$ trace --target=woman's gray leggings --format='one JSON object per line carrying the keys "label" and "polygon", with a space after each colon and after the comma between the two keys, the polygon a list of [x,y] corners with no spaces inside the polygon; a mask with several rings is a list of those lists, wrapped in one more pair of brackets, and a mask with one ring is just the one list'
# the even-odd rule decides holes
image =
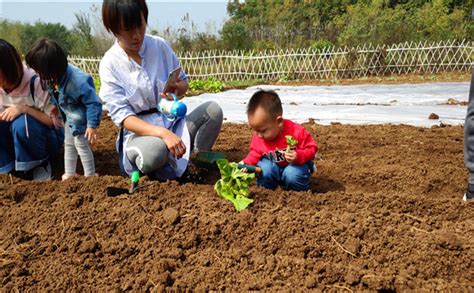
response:
{"label": "woman's gray leggings", "polygon": [[[188,128],[191,140],[191,149],[193,152],[204,151],[210,151],[219,134],[222,125],[223,117],[223,113],[221,108],[216,102],[210,101],[202,104],[186,116],[186,124]],[[152,172],[162,167],[167,163],[169,151],[164,141],[160,138],[152,136],[138,136],[134,135],[129,138],[125,147],[127,157],[130,161],[134,162],[142,173],[147,174]]]}

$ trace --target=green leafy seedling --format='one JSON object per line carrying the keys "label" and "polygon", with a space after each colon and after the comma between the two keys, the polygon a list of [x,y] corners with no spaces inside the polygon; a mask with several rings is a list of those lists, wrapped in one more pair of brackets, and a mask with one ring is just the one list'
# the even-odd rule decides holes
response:
{"label": "green leafy seedling", "polygon": [[287,144],[287,148],[286,151],[289,152],[291,148],[292,147],[298,144],[298,141],[294,139],[291,135],[287,135],[285,136]]}
{"label": "green leafy seedling", "polygon": [[247,173],[241,172],[236,163],[230,163],[225,159],[217,160],[217,165],[219,168],[221,175],[221,179],[215,183],[214,188],[219,196],[232,202],[238,212],[239,212],[247,208],[253,201],[253,199],[247,197],[250,192],[249,187],[255,177],[255,173]]}

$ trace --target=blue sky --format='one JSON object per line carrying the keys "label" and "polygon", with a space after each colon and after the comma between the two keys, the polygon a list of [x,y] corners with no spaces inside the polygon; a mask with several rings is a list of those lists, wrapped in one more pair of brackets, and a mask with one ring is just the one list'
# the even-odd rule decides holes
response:
{"label": "blue sky", "polygon": [[[152,28],[163,28],[170,26],[174,28],[178,28],[184,15],[188,12],[190,18],[197,26],[198,31],[205,32],[209,30],[209,26],[219,30],[224,20],[228,18],[226,10],[227,0],[200,1],[186,0],[188,1],[177,0],[173,1],[153,0],[147,1],[149,9],[149,26]],[[45,22],[59,22],[70,29],[75,22],[74,13],[83,12],[90,13],[92,5],[96,4],[100,9],[102,1],[46,1],[32,0],[28,1],[8,0],[0,0],[0,19],[5,19],[17,21],[33,23],[39,20]]]}

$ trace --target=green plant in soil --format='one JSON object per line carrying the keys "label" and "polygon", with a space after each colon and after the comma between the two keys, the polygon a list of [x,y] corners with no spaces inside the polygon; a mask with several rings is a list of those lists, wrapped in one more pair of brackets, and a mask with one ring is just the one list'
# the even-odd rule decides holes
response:
{"label": "green plant in soil", "polygon": [[190,90],[195,91],[202,91],[214,93],[221,92],[224,88],[224,83],[214,78],[210,78],[206,80],[194,80],[190,81],[189,86]]}
{"label": "green plant in soil", "polygon": [[230,163],[225,159],[217,160],[217,165],[219,168],[221,175],[221,179],[217,181],[214,187],[219,196],[232,202],[238,212],[239,212],[247,208],[253,201],[253,199],[246,197],[250,194],[249,187],[255,177],[255,173],[247,173],[241,172],[236,163]]}

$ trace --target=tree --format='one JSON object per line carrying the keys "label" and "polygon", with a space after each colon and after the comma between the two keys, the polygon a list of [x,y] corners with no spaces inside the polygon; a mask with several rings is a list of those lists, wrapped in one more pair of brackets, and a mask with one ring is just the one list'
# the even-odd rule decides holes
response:
{"label": "tree", "polygon": [[95,56],[98,54],[96,45],[93,38],[92,31],[91,21],[89,15],[83,12],[75,13],[76,22],[73,26],[71,38],[72,38],[74,45],[71,51],[71,54],[79,55],[84,56]]}
{"label": "tree", "polygon": [[60,24],[46,23],[38,22],[34,25],[26,24],[21,36],[21,42],[22,40],[21,48],[22,52],[27,52],[32,45],[37,40],[41,38],[48,38],[54,40],[60,44],[61,46],[67,53],[71,51],[72,45],[71,34],[66,27]]}
{"label": "tree", "polygon": [[251,44],[247,28],[243,23],[231,20],[226,22],[223,26],[221,33],[222,39],[225,47],[230,50],[235,49],[239,50],[243,49],[247,49],[251,48]]}
{"label": "tree", "polygon": [[0,38],[4,39],[10,43],[21,53],[22,43],[21,36],[23,33],[24,27],[25,26],[18,22],[10,22],[6,20],[4,20],[0,22]]}
{"label": "tree", "polygon": [[454,8],[450,14],[450,5],[449,1],[443,0],[434,0],[430,3],[427,3],[417,11],[415,15],[416,19],[416,24],[415,28],[419,33],[422,39],[436,41],[450,39],[460,39],[465,38],[468,34],[468,22],[464,16],[463,10],[459,8]]}

